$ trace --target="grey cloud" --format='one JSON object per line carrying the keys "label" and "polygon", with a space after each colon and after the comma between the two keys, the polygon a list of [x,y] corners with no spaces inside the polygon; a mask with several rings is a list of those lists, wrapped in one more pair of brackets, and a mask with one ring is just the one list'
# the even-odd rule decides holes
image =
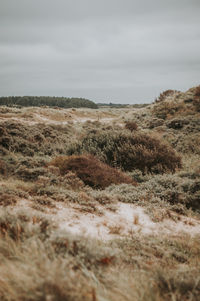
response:
{"label": "grey cloud", "polygon": [[28,95],[58,95],[88,97],[97,101],[136,102],[151,101],[163,90],[168,88],[185,89],[197,84],[200,77],[200,39],[199,0],[178,0],[174,1],[144,0],[140,1],[128,0],[104,0],[100,1],[78,0],[71,1],[67,0],[34,0],[0,0],[0,90],[2,95]]}

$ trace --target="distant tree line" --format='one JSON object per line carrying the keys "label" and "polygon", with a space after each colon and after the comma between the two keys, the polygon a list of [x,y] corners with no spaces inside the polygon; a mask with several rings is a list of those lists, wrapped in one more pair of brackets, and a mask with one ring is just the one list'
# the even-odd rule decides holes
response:
{"label": "distant tree line", "polygon": [[117,108],[124,108],[128,106],[128,104],[122,104],[108,103],[98,103],[96,104],[100,107],[104,107]]}
{"label": "distant tree line", "polygon": [[147,106],[150,104],[122,104],[106,103],[97,103],[98,107],[103,107],[118,108],[125,108],[129,107],[134,108],[142,108]]}
{"label": "distant tree line", "polygon": [[13,106],[23,106],[27,107],[32,106],[48,106],[52,107],[71,108],[79,108],[84,107],[96,109],[98,107],[94,102],[87,99],[81,98],[73,98],[59,97],[39,96],[11,96],[7,97],[0,97],[0,105]]}

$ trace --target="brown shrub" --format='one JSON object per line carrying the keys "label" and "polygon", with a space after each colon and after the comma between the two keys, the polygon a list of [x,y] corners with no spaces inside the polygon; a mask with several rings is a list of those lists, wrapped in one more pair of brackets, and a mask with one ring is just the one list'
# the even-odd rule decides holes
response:
{"label": "brown shrub", "polygon": [[50,162],[49,165],[53,165],[59,168],[62,175],[66,174],[69,172],[74,172],[85,184],[95,188],[104,188],[112,184],[121,184],[119,183],[135,184],[132,179],[120,171],[105,164],[100,161],[92,155],[73,155],[71,156],[61,156],[57,157]]}
{"label": "brown shrub", "polygon": [[197,88],[196,86],[195,95],[196,97],[200,97],[200,84]]}
{"label": "brown shrub", "polygon": [[7,171],[7,167],[5,162],[2,160],[0,160],[0,174],[5,175],[6,175]]}
{"label": "brown shrub", "polygon": [[126,121],[125,124],[125,128],[131,131],[131,132],[137,130],[138,127],[136,122],[132,121]]}
{"label": "brown shrub", "polygon": [[160,93],[159,97],[154,101],[157,102],[161,102],[165,100],[166,98],[167,97],[174,94],[174,93],[178,91],[174,90],[170,90],[170,89],[165,91],[161,93]]}
{"label": "brown shrub", "polygon": [[18,197],[12,194],[6,193],[1,193],[0,196],[0,206],[6,206],[13,205],[17,203]]}
{"label": "brown shrub", "polygon": [[195,91],[194,100],[194,104],[198,112],[200,112],[200,86],[198,86]]}
{"label": "brown shrub", "polygon": [[153,114],[158,118],[164,119],[164,120],[175,115],[179,112],[179,113],[183,111],[184,111],[185,107],[182,103],[168,102],[160,102],[154,106],[153,109]]}
{"label": "brown shrub", "polygon": [[30,168],[25,167],[27,166],[19,166],[15,172],[15,173],[17,176],[17,177],[26,181],[33,181],[37,179],[38,179],[39,176],[41,176],[45,175],[46,171],[46,169],[42,167]]}

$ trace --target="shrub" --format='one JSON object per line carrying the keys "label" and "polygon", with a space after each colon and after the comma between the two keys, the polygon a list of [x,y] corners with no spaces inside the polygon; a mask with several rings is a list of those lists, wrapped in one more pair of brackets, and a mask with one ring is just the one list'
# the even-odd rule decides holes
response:
{"label": "shrub", "polygon": [[1,193],[0,196],[0,206],[6,206],[13,205],[17,203],[17,198],[18,200],[17,196],[11,194],[5,193]]}
{"label": "shrub", "polygon": [[29,125],[7,120],[0,125],[0,143],[4,151],[7,150],[17,153],[32,157],[34,154],[39,153],[42,155],[51,155],[56,153],[59,154],[64,153],[65,150],[64,147],[71,138],[69,134],[69,126],[49,125],[41,124]]}
{"label": "shrub", "polygon": [[172,95],[176,93],[178,91],[172,90],[167,90],[165,91],[161,93],[160,93],[159,97],[154,101],[156,102],[160,102],[164,101],[167,97]]}
{"label": "shrub", "polygon": [[74,172],[85,184],[95,188],[104,188],[112,184],[129,183],[134,183],[132,179],[123,173],[118,170],[107,165],[103,163],[93,156],[91,155],[75,155],[71,156],[61,156],[57,157],[50,162],[49,165],[53,165],[59,168],[62,175],[66,174],[70,172]]}
{"label": "shrub", "polygon": [[164,119],[164,120],[168,118],[166,117],[173,116],[178,112],[184,110],[184,106],[180,103],[170,102],[163,102],[156,104],[153,108],[153,114],[158,118]]}
{"label": "shrub", "polygon": [[136,187],[132,187],[129,185],[124,184],[116,186],[115,185],[111,186],[106,189],[106,193],[117,195],[119,200],[123,202],[130,203],[138,203],[146,205],[152,203],[154,210],[157,205],[162,206],[162,210],[168,203],[171,209],[180,213],[187,208],[189,208],[199,213],[200,211],[200,185],[199,176],[194,179],[190,179],[184,176],[179,176],[168,174],[164,175],[155,175],[150,177],[144,181]]}
{"label": "shrub", "polygon": [[37,179],[38,179],[39,176],[41,176],[45,175],[46,171],[46,169],[42,167],[32,168],[28,168],[24,166],[20,166],[16,171],[15,173],[18,177],[19,178],[28,181],[33,181]]}
{"label": "shrub", "polygon": [[0,159],[0,174],[5,175],[6,175],[7,171],[7,167],[5,162],[4,161]]}
{"label": "shrub", "polygon": [[29,210],[18,210],[14,213],[10,210],[0,210],[0,236],[7,237],[8,239],[8,237],[14,240],[24,240],[31,237],[31,236],[35,235],[39,236],[41,240],[46,238],[49,237],[50,232],[55,226],[52,222],[52,221],[42,215],[32,215]]}
{"label": "shrub", "polygon": [[200,86],[196,87],[194,98],[194,104],[196,108],[197,111],[200,112]]}
{"label": "shrub", "polygon": [[178,118],[174,118],[176,119],[173,119],[168,122],[166,123],[168,124],[166,124],[168,128],[178,129],[182,129],[184,126],[185,125],[189,123],[189,121],[185,119]]}
{"label": "shrub", "polygon": [[176,168],[181,168],[181,159],[170,146],[163,143],[159,140],[143,133],[133,134],[129,133],[108,131],[106,132],[100,132],[96,134],[89,134],[78,144],[73,146],[73,150],[71,149],[74,153],[90,153],[99,157],[99,159],[112,166],[121,168],[126,171],[131,171],[135,169],[139,169],[144,173],[148,172],[153,173],[175,172]]}
{"label": "shrub", "polygon": [[138,127],[136,122],[132,121],[126,121],[125,124],[125,128],[131,131],[132,132],[136,130],[137,130]]}
{"label": "shrub", "polygon": [[163,125],[164,124],[164,120],[159,118],[152,118],[149,122],[149,128],[152,129]]}

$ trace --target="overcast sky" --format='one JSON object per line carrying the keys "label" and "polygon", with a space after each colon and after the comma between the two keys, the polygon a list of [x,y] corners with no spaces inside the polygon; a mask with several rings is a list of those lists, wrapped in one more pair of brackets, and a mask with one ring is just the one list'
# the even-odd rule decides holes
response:
{"label": "overcast sky", "polygon": [[97,102],[130,103],[152,102],[159,93],[167,89],[186,90],[191,87],[200,84],[200,0],[44,0],[0,0],[0,96],[17,95],[47,95],[88,98]]}

